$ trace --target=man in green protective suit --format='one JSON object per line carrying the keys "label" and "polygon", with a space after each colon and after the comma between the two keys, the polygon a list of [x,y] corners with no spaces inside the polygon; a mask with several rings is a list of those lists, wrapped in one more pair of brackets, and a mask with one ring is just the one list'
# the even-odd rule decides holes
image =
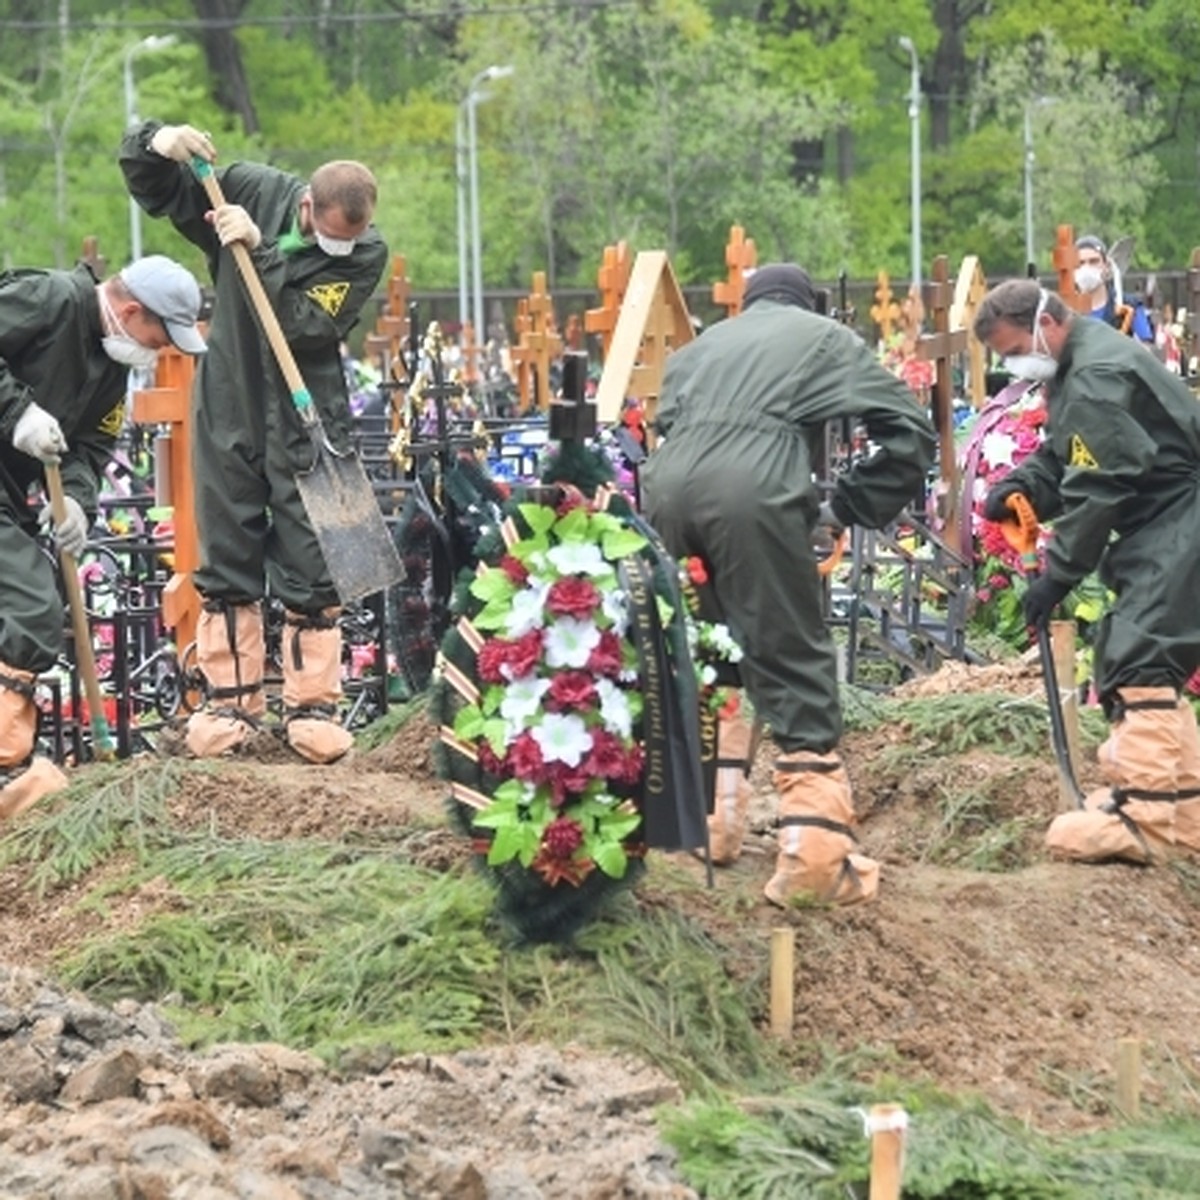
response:
{"label": "man in green protective suit", "polygon": [[1042,446],[990,490],[983,515],[995,521],[1015,520],[1007,499],[1016,492],[1026,496],[1040,519],[1055,521],[1044,570],[1024,596],[1024,614],[1030,626],[1044,622],[1078,582],[1095,569],[1117,598],[1100,622],[1095,643],[1095,682],[1112,730],[1099,759],[1112,786],[1087,797],[1083,810],[1059,815],[1046,835],[1053,853],[1087,862],[1116,857],[1142,863],[1157,861],[1176,846],[1200,851],[1200,743],[1194,711],[1180,691],[1200,661],[1200,405],[1184,383],[1134,341],[1102,322],[1074,316],[1059,298],[1028,279],[999,284],[980,303],[974,325],[977,336],[1003,357],[1011,375],[1046,381],[1048,397],[1047,437]]}
{"label": "man in green protective suit", "polygon": [[[726,621],[743,649],[741,680],[757,715],[767,723],[779,752],[773,778],[779,797],[779,856],[765,896],[781,906],[800,893],[842,904],[872,898],[878,887],[878,863],[854,851],[854,810],[849,781],[837,750],[842,730],[834,645],[825,623],[812,535],[820,524],[837,533],[850,524],[882,528],[911,501],[920,501],[936,443],[931,422],[912,394],[850,329],[814,312],[815,293],[808,275],[794,264],[772,264],[758,269],[748,280],[741,315],[714,325],[668,358],[656,423],[663,440],[644,467],[645,512],[675,556],[699,556],[708,565],[713,616]],[[844,417],[865,425],[873,448],[841,477],[824,505],[814,473],[829,421]],[[714,862],[730,862],[740,851],[746,816],[745,798],[720,794],[708,825]],[[718,756],[723,760],[745,752],[745,725],[726,720],[718,731]]]}
{"label": "man in green protective suit", "polygon": [[65,775],[46,758],[34,756],[38,716],[33,693],[38,675],[55,664],[62,647],[64,618],[52,563],[36,540],[38,522],[50,521],[50,505],[30,507],[30,497],[41,488],[46,463],[58,463],[64,494],[65,519],[55,528],[58,546],[76,558],[84,549],[97,505],[99,482],[124,423],[129,368],[154,366],[159,350],[173,344],[186,353],[201,354],[205,344],[195,324],[201,309],[201,290],[195,278],[177,262],[158,255],[143,257],[101,283],[84,263],[70,271],[22,269],[0,273],[0,561],[5,566],[0,575],[0,818],[13,816],[67,783]]}
{"label": "man in green protective suit", "polygon": [[269,167],[239,162],[215,171],[226,202],[214,211],[190,164],[195,157],[214,163],[217,153],[209,135],[190,126],[148,121],[126,132],[119,157],[131,195],[151,216],[168,216],[179,232],[206,252],[215,290],[208,356],[199,371],[193,405],[196,509],[202,563],[194,578],[204,604],[197,635],[198,665],[209,684],[209,703],[189,719],[186,744],[198,756],[216,756],[242,743],[265,710],[263,607],[266,590],[284,604],[283,691],[287,740],[303,757],[315,762],[333,762],[351,747],[351,735],[337,722],[341,683],[339,600],[294,479],[312,466],[312,442],[295,410],[291,396],[226,246],[237,240],[246,246],[329,437],[341,449],[348,441],[351,419],[339,349],[377,285],[387,260],[387,247],[371,222],[377,199],[375,178],[363,164],[351,161],[326,162],[307,180]]}

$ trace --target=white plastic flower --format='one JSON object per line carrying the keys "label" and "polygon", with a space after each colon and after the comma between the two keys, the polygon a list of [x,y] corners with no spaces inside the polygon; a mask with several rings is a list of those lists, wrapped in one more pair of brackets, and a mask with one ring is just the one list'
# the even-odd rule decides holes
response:
{"label": "white plastic flower", "polygon": [[598,678],[595,685],[600,701],[600,715],[606,730],[628,740],[632,735],[632,714],[626,693],[609,679]]}
{"label": "white plastic flower", "polygon": [[540,710],[542,698],[551,685],[550,680],[540,678],[535,675],[528,675],[515,680],[505,688],[499,711],[502,718],[519,731],[520,726]]}
{"label": "white plastic flower", "polygon": [[981,443],[981,456],[993,469],[1000,466],[1014,466],[1014,458],[1017,448],[1015,439],[1008,434],[998,431],[993,431],[984,436]]}
{"label": "white plastic flower", "polygon": [[629,620],[627,598],[622,590],[615,588],[602,592],[602,612],[612,623],[612,628],[618,637],[623,637],[628,628]]}
{"label": "white plastic flower", "polygon": [[579,669],[585,666],[592,651],[599,643],[601,634],[594,621],[563,616],[555,619],[546,630],[544,643],[545,663],[553,669],[567,668]]}
{"label": "white plastic flower", "polygon": [[604,558],[598,545],[591,542],[565,542],[555,546],[547,552],[547,557],[552,565],[563,575],[585,574],[591,576],[604,576],[612,570],[611,566]]}
{"label": "white plastic flower", "polygon": [[592,738],[582,718],[574,714],[547,713],[539,724],[532,729],[532,736],[541,749],[544,762],[559,761],[570,767],[578,766],[582,759],[592,749]]}
{"label": "white plastic flower", "polygon": [[508,637],[515,639],[523,636],[533,630],[542,628],[545,622],[545,604],[550,585],[543,583],[532,583],[516,592],[512,599],[510,611],[505,618],[505,631]]}

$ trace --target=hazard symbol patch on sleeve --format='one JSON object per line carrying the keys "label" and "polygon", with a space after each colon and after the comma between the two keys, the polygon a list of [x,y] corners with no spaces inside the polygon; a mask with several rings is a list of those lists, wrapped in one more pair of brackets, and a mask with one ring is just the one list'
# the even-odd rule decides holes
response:
{"label": "hazard symbol patch on sleeve", "polygon": [[1074,433],[1070,440],[1070,450],[1068,463],[1069,467],[1095,469],[1099,467],[1099,463],[1080,435]]}
{"label": "hazard symbol patch on sleeve", "polygon": [[125,422],[126,401],[122,400],[100,419],[97,425],[98,432],[114,438],[120,434]]}
{"label": "hazard symbol patch on sleeve", "polygon": [[331,316],[336,316],[340,310],[350,289],[350,284],[346,282],[317,284],[307,290],[306,295],[314,301]]}

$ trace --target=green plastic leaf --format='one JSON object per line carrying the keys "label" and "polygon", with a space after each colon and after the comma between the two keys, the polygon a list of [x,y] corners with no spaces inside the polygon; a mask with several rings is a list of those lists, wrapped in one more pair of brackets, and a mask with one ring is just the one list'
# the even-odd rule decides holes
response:
{"label": "green plastic leaf", "polygon": [[592,856],[598,868],[605,874],[614,879],[622,879],[626,872],[628,863],[628,858],[624,850],[619,843],[600,843]]}
{"label": "green plastic leaf", "polygon": [[516,585],[504,570],[490,569],[478,575],[472,580],[469,590],[472,595],[488,604],[510,601],[518,589]]}
{"label": "green plastic leaf", "polygon": [[506,748],[507,722],[501,718],[494,718],[484,721],[482,729],[482,736],[486,738],[493,752],[499,757],[503,756]]}
{"label": "green plastic leaf", "polygon": [[546,506],[526,503],[519,505],[518,510],[525,522],[535,534],[547,534],[558,518],[555,510]]}
{"label": "green plastic leaf", "polygon": [[482,735],[484,724],[483,714],[477,705],[468,705],[459,710],[454,719],[453,729],[456,736],[466,741],[471,741]]}
{"label": "green plastic leaf", "polygon": [[604,532],[601,541],[601,547],[604,557],[611,561],[616,561],[640,552],[648,544],[645,536],[633,530],[623,526],[617,529]]}
{"label": "green plastic leaf", "polygon": [[495,601],[489,603],[477,614],[471,620],[476,629],[483,631],[490,631],[504,628],[508,617],[511,611],[511,604],[506,601]]}
{"label": "green plastic leaf", "polygon": [[576,507],[558,520],[554,527],[554,533],[562,541],[580,541],[588,538],[589,515],[584,507]]}
{"label": "green plastic leaf", "polygon": [[520,856],[525,840],[519,825],[510,825],[497,830],[488,852],[487,861],[488,865],[500,865]]}

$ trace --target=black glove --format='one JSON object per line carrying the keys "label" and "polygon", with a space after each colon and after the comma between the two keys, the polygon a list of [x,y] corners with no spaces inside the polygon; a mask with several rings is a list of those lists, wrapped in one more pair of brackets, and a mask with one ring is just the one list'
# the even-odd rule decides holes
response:
{"label": "black glove", "polygon": [[1006,502],[1008,496],[1016,494],[1024,494],[1022,488],[1019,483],[1002,481],[992,488],[986,496],[983,509],[983,514],[986,519],[994,522],[1015,521],[1016,517]]}
{"label": "black glove", "polygon": [[1040,626],[1048,621],[1054,609],[1067,595],[1072,589],[1073,584],[1060,581],[1049,575],[1044,574],[1035,579],[1028,587],[1022,599],[1023,612],[1027,626]]}

